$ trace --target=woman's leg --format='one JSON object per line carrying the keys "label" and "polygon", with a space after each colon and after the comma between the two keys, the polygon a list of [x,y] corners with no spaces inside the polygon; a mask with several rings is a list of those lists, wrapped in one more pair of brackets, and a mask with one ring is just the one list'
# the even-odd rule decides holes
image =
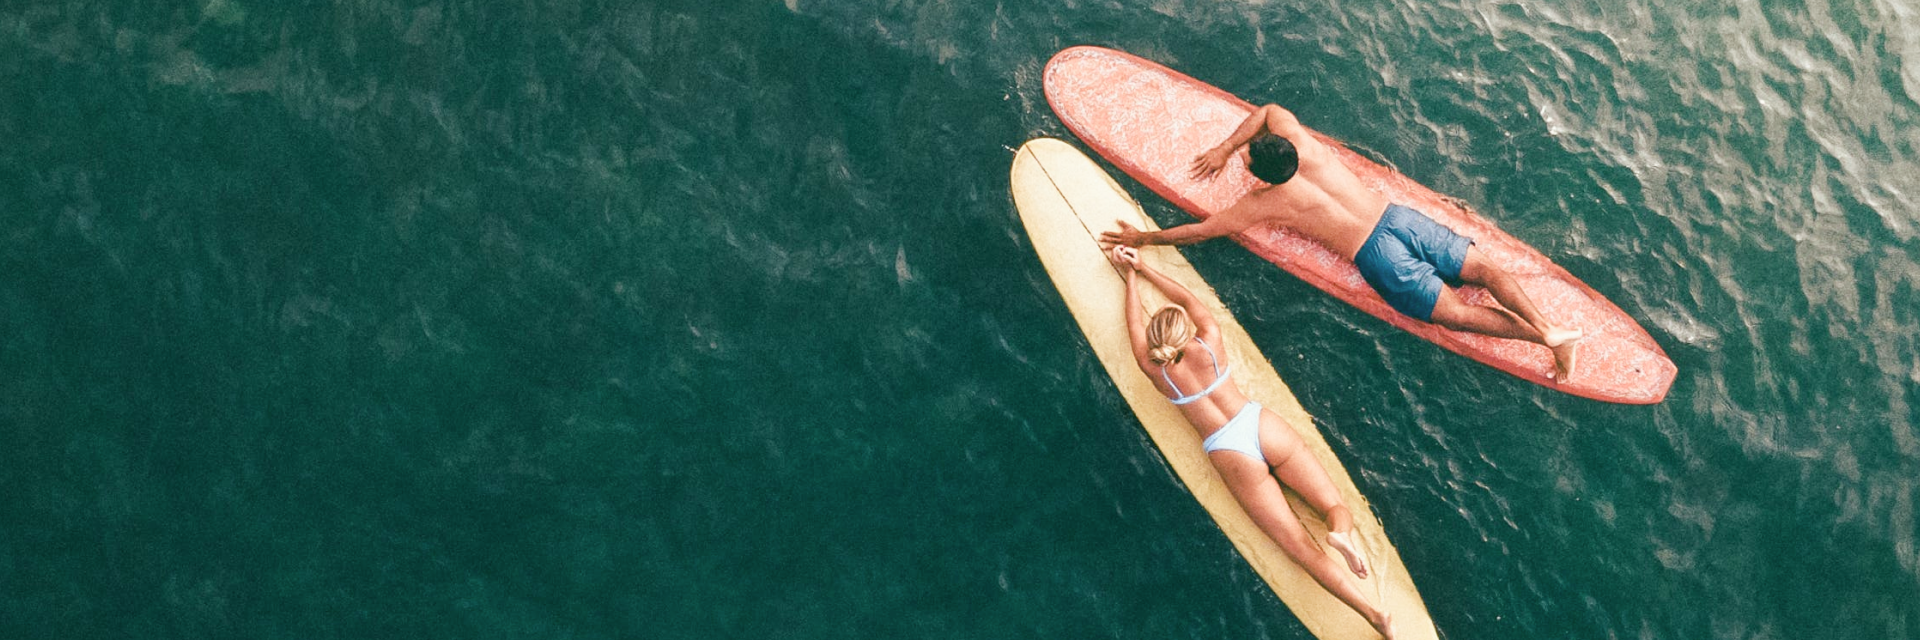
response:
{"label": "woman's leg", "polygon": [[1327,543],[1342,554],[1355,574],[1363,578],[1369,576],[1369,568],[1350,537],[1353,525],[1351,512],[1347,509],[1329,475],[1306,449],[1299,436],[1283,418],[1263,408],[1260,427],[1260,442],[1272,474],[1282,485],[1295,491],[1313,508],[1324,515],[1329,535]]}
{"label": "woman's leg", "polygon": [[1264,465],[1250,457],[1234,451],[1219,451],[1209,454],[1214,466],[1220,471],[1231,492],[1257,525],[1317,581],[1362,616],[1386,637],[1392,638],[1391,620],[1387,613],[1370,602],[1344,567],[1325,553],[1301,524],[1289,505],[1279,483]]}

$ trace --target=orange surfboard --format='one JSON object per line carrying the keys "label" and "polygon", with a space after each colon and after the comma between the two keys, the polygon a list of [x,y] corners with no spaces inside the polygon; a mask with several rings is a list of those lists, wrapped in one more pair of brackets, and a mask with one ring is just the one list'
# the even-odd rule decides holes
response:
{"label": "orange surfboard", "polygon": [[[1626,404],[1655,404],[1664,399],[1678,370],[1644,329],[1616,305],[1537,251],[1452,200],[1355,153],[1336,140],[1315,132],[1362,181],[1394,202],[1411,206],[1475,241],[1477,249],[1513,275],[1542,312],[1554,322],[1586,331],[1572,379],[1566,384],[1554,382],[1552,353],[1542,345],[1450,330],[1396,312],[1368,286],[1350,260],[1278,224],[1258,227],[1233,236],[1242,245],[1305,281],[1366,312],[1447,349],[1529,381],[1581,397]],[[1195,216],[1205,218],[1232,205],[1260,183],[1246,170],[1239,153],[1214,179],[1191,179],[1188,169],[1195,155],[1223,141],[1252,113],[1254,106],[1224,91],[1137,56],[1101,47],[1081,46],[1060,51],[1047,63],[1043,83],[1048,101],[1058,116],[1080,139],[1122,171]],[[1478,287],[1462,287],[1459,292],[1469,303],[1495,305],[1490,293]]]}

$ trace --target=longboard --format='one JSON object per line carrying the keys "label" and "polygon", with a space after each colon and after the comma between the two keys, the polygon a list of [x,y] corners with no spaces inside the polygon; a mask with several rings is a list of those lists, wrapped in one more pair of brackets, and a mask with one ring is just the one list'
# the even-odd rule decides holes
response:
{"label": "longboard", "polygon": [[[1156,389],[1134,362],[1126,328],[1124,282],[1098,245],[1097,234],[1118,218],[1149,230],[1156,225],[1106,172],[1070,144],[1042,137],[1026,143],[1017,153],[1011,171],[1012,196],[1035,250],[1097,356],[1167,461],[1252,567],[1314,635],[1327,640],[1379,637],[1361,616],[1323,588],[1257,527],[1235,499],[1204,453],[1201,438],[1174,405]],[[1372,560],[1373,573],[1360,583],[1393,617],[1400,638],[1431,639],[1437,636],[1422,599],[1375,514],[1296,398],[1207,284],[1177,250],[1170,247],[1146,247],[1141,258],[1194,292],[1218,320],[1228,361],[1234,363],[1232,378],[1250,398],[1287,420],[1332,479],[1355,520],[1355,535]],[[1293,510],[1317,540],[1325,540],[1325,522],[1289,490]],[[1141,294],[1151,310],[1167,303],[1152,287],[1141,283]]]}
{"label": "longboard", "polygon": [[[1367,285],[1350,260],[1278,224],[1258,227],[1233,236],[1244,246],[1296,276],[1359,309],[1447,349],[1529,381],[1585,398],[1628,404],[1655,404],[1664,399],[1678,370],[1640,324],[1600,294],[1540,253],[1456,202],[1355,153],[1336,140],[1315,132],[1362,181],[1394,202],[1409,205],[1475,241],[1477,249],[1512,274],[1540,310],[1556,322],[1586,331],[1573,377],[1567,385],[1554,382],[1552,352],[1537,344],[1454,331],[1397,313]],[[1226,169],[1212,179],[1193,180],[1188,171],[1194,156],[1226,139],[1253,111],[1252,105],[1224,91],[1137,56],[1100,47],[1080,46],[1059,51],[1045,68],[1043,86],[1050,105],[1074,134],[1125,173],[1196,217],[1205,218],[1228,207],[1261,183],[1245,170],[1243,153],[1237,153]],[[1486,290],[1466,286],[1459,291],[1469,303],[1497,305]]]}

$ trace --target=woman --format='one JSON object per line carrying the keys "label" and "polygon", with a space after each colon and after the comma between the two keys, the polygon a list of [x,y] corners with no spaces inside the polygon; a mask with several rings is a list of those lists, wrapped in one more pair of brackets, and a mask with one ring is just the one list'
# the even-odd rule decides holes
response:
{"label": "woman", "polygon": [[[1336,561],[1326,555],[1292,512],[1281,486],[1290,487],[1325,516],[1328,527],[1327,543],[1342,555],[1353,574],[1365,578],[1369,569],[1351,541],[1353,520],[1331,480],[1289,425],[1280,417],[1245,396],[1229,379],[1231,373],[1218,325],[1204,304],[1186,288],[1143,263],[1132,247],[1115,246],[1110,257],[1126,279],[1126,316],[1133,353],[1141,370],[1203,436],[1208,457],[1254,522],[1319,583],[1356,610],[1386,638],[1393,638],[1390,615],[1366,599],[1358,585]],[[1135,282],[1142,275],[1173,302],[1144,320]]]}

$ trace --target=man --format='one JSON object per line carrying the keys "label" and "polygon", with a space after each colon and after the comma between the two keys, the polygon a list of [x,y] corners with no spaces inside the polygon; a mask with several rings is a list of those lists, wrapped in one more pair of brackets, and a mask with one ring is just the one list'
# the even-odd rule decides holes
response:
{"label": "man", "polygon": [[[1474,248],[1473,242],[1409,207],[1389,203],[1385,197],[1369,189],[1286,109],[1270,104],[1257,109],[1224,143],[1197,156],[1191,167],[1195,178],[1210,178],[1218,174],[1242,145],[1248,145],[1248,171],[1268,185],[1255,188],[1237,203],[1203,221],[1145,233],[1120,220],[1120,230],[1103,232],[1102,241],[1108,245],[1187,244],[1240,232],[1262,223],[1279,223],[1325,245],[1339,255],[1352,260],[1370,286],[1400,313],[1455,330],[1534,342],[1550,348],[1555,360],[1554,380],[1565,384],[1573,372],[1576,346],[1583,332],[1553,325],[1535,307],[1516,280]],[[1466,303],[1453,288],[1463,283],[1484,286],[1504,308]]]}

